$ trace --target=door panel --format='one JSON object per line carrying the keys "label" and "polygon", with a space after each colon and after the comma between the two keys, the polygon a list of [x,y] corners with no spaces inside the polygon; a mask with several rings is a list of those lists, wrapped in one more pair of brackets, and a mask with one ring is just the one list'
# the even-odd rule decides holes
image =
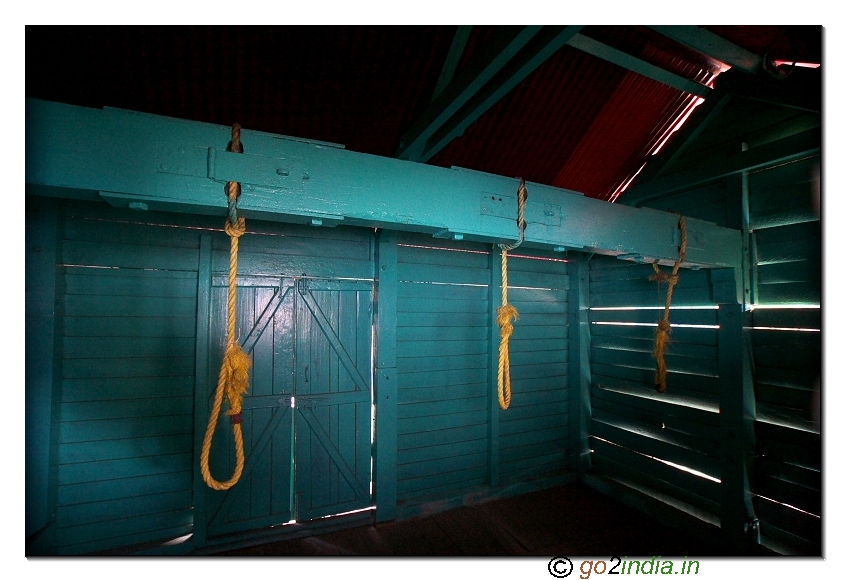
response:
{"label": "door panel", "polygon": [[[244,350],[253,357],[249,390],[243,401],[244,471],[239,482],[226,492],[208,490],[209,536],[287,522],[291,519],[291,477],[292,417],[290,398],[293,392],[294,313],[295,307],[293,279],[242,277],[238,281],[237,332]],[[210,457],[211,472],[219,479],[229,478],[236,462],[233,436],[228,417],[221,411]],[[219,369],[225,349],[227,284],[225,278],[214,278],[212,286],[212,335],[216,341],[212,348],[212,368]],[[210,389],[208,407],[210,413],[217,373]]]}
{"label": "door panel", "polygon": [[296,520],[304,520],[366,507],[371,504],[370,481],[371,474],[372,298],[372,282],[299,280],[296,296],[302,306],[297,308],[297,331],[296,348],[297,370],[294,429],[296,466],[295,470]]}
{"label": "door panel", "polygon": [[[371,506],[372,360],[372,282],[238,276],[237,332],[243,349],[253,358],[249,391],[243,402],[244,470],[239,482],[228,491],[207,490],[208,536],[212,536],[321,517]],[[212,279],[211,367],[218,370],[225,350],[227,281],[223,275]],[[232,431],[227,416],[221,412],[210,458],[211,471],[219,479],[230,477],[236,462]],[[207,408],[210,413],[217,373],[209,386]]]}

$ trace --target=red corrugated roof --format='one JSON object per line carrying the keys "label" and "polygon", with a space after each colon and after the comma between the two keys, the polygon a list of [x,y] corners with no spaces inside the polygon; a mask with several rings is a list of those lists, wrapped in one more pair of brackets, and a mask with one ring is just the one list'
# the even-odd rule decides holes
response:
{"label": "red corrugated roof", "polygon": [[[245,128],[340,143],[352,150],[384,156],[394,156],[401,137],[429,104],[455,32],[456,26],[413,26],[299,27],[137,27],[59,28],[27,27],[26,96],[92,107],[109,106],[226,125],[239,121]],[[429,162],[441,166],[459,166],[577,190],[595,198],[609,199],[641,166],[694,100],[692,96],[565,45]],[[581,31],[584,35],[691,80],[705,83],[717,73],[719,65],[644,26],[587,26]],[[740,45],[750,37],[752,49],[765,49],[779,30],[774,27],[709,27]],[[490,26],[473,28],[462,58],[463,64],[482,51],[496,30]],[[775,40],[773,51],[791,47],[785,38]]]}

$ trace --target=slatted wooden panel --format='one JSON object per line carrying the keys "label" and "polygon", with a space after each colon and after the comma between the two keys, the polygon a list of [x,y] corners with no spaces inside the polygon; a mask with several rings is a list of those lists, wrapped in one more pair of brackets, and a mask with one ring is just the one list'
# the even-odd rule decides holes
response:
{"label": "slatted wooden panel", "polygon": [[672,339],[667,351],[668,389],[664,394],[655,393],[653,348],[656,323],[662,317],[665,287],[659,295],[656,283],[647,280],[653,270],[650,265],[637,265],[609,258],[595,257],[590,261],[591,398],[592,462],[596,471],[636,489],[643,489],[711,523],[718,520],[720,493],[719,472],[717,311],[712,305],[709,272],[682,270],[672,303],[685,308],[671,310]]}
{"label": "slatted wooden panel", "polygon": [[100,205],[70,204],[65,215],[60,290],[61,334],[61,389],[55,546],[59,554],[81,553],[187,534],[191,530],[194,343],[197,281],[198,231],[152,224],[180,225],[164,216],[114,210]]}
{"label": "slatted wooden panel", "polygon": [[821,225],[818,218],[819,158],[813,157],[752,174],[749,178],[751,219],[756,250],[757,307],[752,314],[752,338],[757,416],[756,426],[757,454],[752,490],[756,494],[755,509],[760,520],[763,544],[779,552],[817,555],[821,553],[821,450],[819,414],[821,367],[821,309],[794,307],[798,305],[821,305]]}
{"label": "slatted wooden panel", "polygon": [[490,321],[488,312],[489,246],[461,244],[418,236],[406,235],[401,238],[398,256],[397,365],[399,377],[398,398],[398,428],[397,493],[400,503],[416,496],[448,497],[487,480],[488,337]]}
{"label": "slatted wooden panel", "polygon": [[567,292],[570,284],[566,263],[558,256],[516,251],[508,259],[509,301],[518,309],[519,317],[509,346],[512,382],[512,401],[509,409],[499,412],[499,470],[501,484],[557,475],[564,470],[569,449],[568,431],[569,427]]}
{"label": "slatted wooden panel", "polygon": [[725,181],[721,180],[715,183],[709,184],[652,202],[648,204],[649,208],[679,213],[684,216],[711,222],[721,226],[728,227],[729,219],[729,209],[740,200],[733,200]]}

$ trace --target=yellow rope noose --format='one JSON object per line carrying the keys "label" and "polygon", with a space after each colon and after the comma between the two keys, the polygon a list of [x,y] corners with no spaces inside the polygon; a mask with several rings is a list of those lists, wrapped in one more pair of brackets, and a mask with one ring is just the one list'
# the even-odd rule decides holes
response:
{"label": "yellow rope noose", "polygon": [[678,272],[681,264],[685,258],[687,243],[687,235],[684,217],[679,215],[678,226],[681,232],[681,244],[679,248],[679,255],[670,276],[662,271],[655,261],[652,265],[656,273],[648,278],[659,283],[664,281],[668,282],[668,286],[665,305],[662,319],[658,323],[658,327],[656,331],[653,355],[656,360],[655,385],[657,392],[664,393],[667,388],[667,370],[664,355],[668,347],[670,330],[669,314],[674,288],[679,278]]}
{"label": "yellow rope noose", "polygon": [[[201,456],[201,468],[203,479],[210,488],[217,490],[227,490],[236,484],[241,476],[245,462],[242,429],[242,397],[247,392],[249,379],[248,373],[251,366],[251,360],[238,343],[236,335],[236,281],[237,277],[239,237],[245,233],[245,219],[237,217],[237,200],[240,194],[240,185],[236,182],[228,182],[227,187],[227,195],[229,207],[229,216],[225,224],[225,231],[230,237],[230,256],[228,286],[228,310],[227,345],[220,371],[212,409],[204,438]],[[214,479],[210,472],[209,457],[213,438],[221,409],[224,391],[230,407],[226,414],[230,417],[235,441],[236,465],[233,475],[228,481],[221,482]],[[243,148],[240,142],[240,127],[236,122],[232,130],[232,139],[227,150],[232,152],[243,153]]]}
{"label": "yellow rope noose", "polygon": [[509,408],[511,400],[511,383],[509,357],[509,340],[513,332],[513,321],[517,320],[519,316],[516,308],[508,303],[507,252],[516,248],[524,241],[524,231],[526,226],[525,217],[525,206],[527,198],[527,192],[524,180],[520,178],[520,184],[518,192],[518,217],[517,221],[519,232],[519,241],[512,245],[498,244],[501,249],[502,289],[502,306],[497,309],[497,323],[500,328],[500,337],[498,371],[498,397],[500,408],[504,410]]}

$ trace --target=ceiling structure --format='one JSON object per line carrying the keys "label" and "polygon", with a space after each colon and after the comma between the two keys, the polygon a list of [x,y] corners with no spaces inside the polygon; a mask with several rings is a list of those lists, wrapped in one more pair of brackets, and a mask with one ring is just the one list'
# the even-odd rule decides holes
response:
{"label": "ceiling structure", "polygon": [[26,27],[26,97],[89,107],[113,107],[223,125],[239,123],[246,129],[342,144],[349,150],[447,167],[456,166],[551,185],[609,201],[623,200],[625,189],[647,178],[658,176],[672,154],[666,140],[684,123],[692,124],[711,113],[719,99],[709,99],[726,86],[760,102],[819,112],[821,100],[821,68],[800,68],[792,63],[821,64],[823,28],[816,26],[443,26],[135,27]]}

